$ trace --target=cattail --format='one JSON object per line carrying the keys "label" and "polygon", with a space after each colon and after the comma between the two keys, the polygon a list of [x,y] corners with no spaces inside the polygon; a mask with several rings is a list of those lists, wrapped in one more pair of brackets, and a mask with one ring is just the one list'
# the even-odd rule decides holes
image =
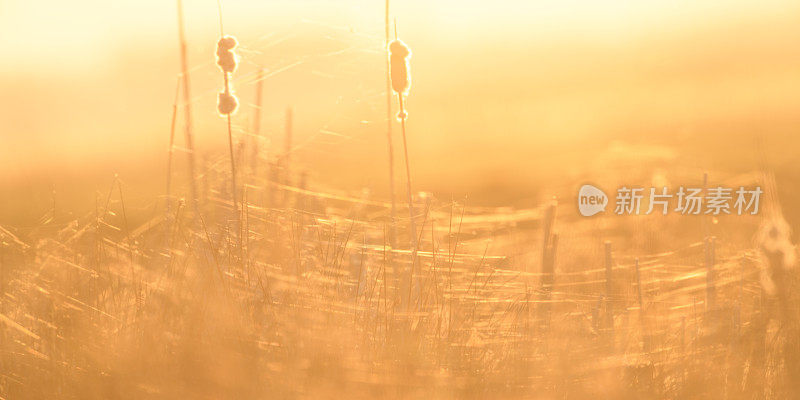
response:
{"label": "cattail", "polygon": [[398,119],[403,120],[407,119],[407,113],[405,109],[402,105],[402,96],[406,95],[410,87],[410,79],[408,63],[408,59],[411,53],[407,45],[398,39],[396,39],[389,44],[390,60],[390,72],[392,89],[396,92],[401,99],[401,106],[398,115]]}
{"label": "cattail", "polygon": [[407,45],[397,38],[389,44],[391,72],[391,79],[392,89],[399,94],[406,94],[410,86],[410,77],[408,71],[408,59],[411,53]]}
{"label": "cattail", "polygon": [[233,51],[238,44],[237,40],[232,36],[227,36],[222,33],[222,27],[221,6],[220,8],[220,29],[221,37],[218,42],[216,54],[217,58],[217,64],[223,73],[223,78],[224,82],[223,91],[218,94],[218,110],[220,114],[227,117],[228,138],[230,155],[231,173],[231,192],[234,215],[236,215],[237,225],[237,234],[239,249],[242,250],[241,233],[241,221],[238,208],[236,166],[233,145],[231,122],[231,114],[235,112],[238,106],[238,101],[233,92],[229,75],[235,71],[238,61],[238,57]]}
{"label": "cattail", "polygon": [[231,36],[224,36],[217,42],[217,49],[216,53],[217,57],[217,64],[224,73],[233,73],[237,67],[238,61],[238,56],[232,51],[237,47],[238,43],[235,37]]}
{"label": "cattail", "polygon": [[218,110],[220,114],[225,115],[229,115],[235,112],[238,107],[238,101],[235,95],[231,94],[228,89],[224,91],[219,93],[218,96]]}
{"label": "cattail", "polygon": [[223,72],[224,78],[224,90],[218,94],[218,110],[221,115],[229,115],[235,112],[238,106],[238,99],[232,93],[232,89],[230,84],[229,75],[235,71],[238,63],[238,56],[232,51],[238,44],[237,40],[232,36],[224,36],[218,41],[216,54],[217,58],[217,64]]}

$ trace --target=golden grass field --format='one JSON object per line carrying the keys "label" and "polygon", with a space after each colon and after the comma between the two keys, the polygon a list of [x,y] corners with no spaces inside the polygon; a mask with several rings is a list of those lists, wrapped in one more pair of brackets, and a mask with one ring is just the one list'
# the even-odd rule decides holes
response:
{"label": "golden grass field", "polygon": [[[492,6],[461,2],[281,2],[271,5],[232,1],[186,2],[119,4],[130,15],[111,24],[101,17],[113,11],[84,5],[33,13],[21,2],[8,4],[6,20],[32,42],[23,48],[2,40],[25,57],[0,67],[2,139],[0,219],[0,399],[325,399],[329,398],[526,399],[783,399],[800,397],[800,313],[793,231],[800,223],[796,132],[800,118],[800,65],[796,5],[780,1],[709,6],[575,2],[531,4],[511,0]],[[764,190],[758,215],[614,215],[612,203],[604,214],[584,218],[577,210],[577,190],[586,182],[611,191],[622,186],[760,187]],[[91,58],[68,39],[86,39],[100,48]],[[128,46],[101,47],[97,32],[112,34]],[[400,37],[414,53],[408,59],[393,42],[395,16]],[[138,31],[150,14],[153,32]],[[136,30],[136,41],[124,42],[126,29]],[[61,59],[37,59],[31,48]],[[411,87],[402,81],[407,60]]]}

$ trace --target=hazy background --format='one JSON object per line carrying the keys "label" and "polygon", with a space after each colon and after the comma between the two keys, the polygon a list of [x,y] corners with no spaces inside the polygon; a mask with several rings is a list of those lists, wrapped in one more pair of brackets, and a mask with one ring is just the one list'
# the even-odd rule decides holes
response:
{"label": "hazy background", "polygon": [[[795,162],[800,103],[800,4],[793,1],[443,1],[409,0],[392,3],[401,38],[412,47],[409,135],[415,190],[431,190],[442,196],[470,194],[477,202],[520,204],[541,186],[567,178],[595,165],[587,161],[595,154],[624,145],[678,156],[659,159],[664,163],[690,162],[701,167],[748,171],[766,162],[791,191],[799,175]],[[0,1],[0,139],[0,222],[26,223],[45,213],[55,199],[64,213],[93,210],[97,190],[106,191],[116,171],[127,185],[131,204],[144,210],[163,191],[170,118],[179,63],[175,3],[162,0],[114,1]],[[242,106],[233,121],[240,137],[252,127],[255,70],[266,67],[262,131],[264,144],[281,150],[284,110],[291,105],[296,119],[294,159],[309,171],[312,181],[349,190],[367,186],[380,195],[387,191],[383,35],[383,1],[247,1],[223,0],[224,30],[239,38],[242,61],[233,81]],[[213,61],[219,30],[216,1],[185,1],[197,148],[211,157],[227,152],[225,124],[214,109],[222,78]],[[180,153],[178,173],[186,173]]]}

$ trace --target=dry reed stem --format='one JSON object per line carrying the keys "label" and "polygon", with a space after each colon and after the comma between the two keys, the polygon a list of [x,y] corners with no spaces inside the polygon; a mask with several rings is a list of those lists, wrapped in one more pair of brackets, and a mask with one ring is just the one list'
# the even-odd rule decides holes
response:
{"label": "dry reed stem", "polygon": [[[387,135],[388,155],[389,179],[391,206],[391,220],[392,218],[390,241],[393,248],[397,248],[397,220],[394,167],[394,157],[392,127],[392,97],[390,60],[387,53],[386,62],[386,96],[387,118]],[[385,0],[385,48],[388,51],[390,40],[390,0]]]}
{"label": "dry reed stem", "polygon": [[181,80],[180,75],[177,80],[175,94],[173,103],[170,130],[170,135],[168,153],[166,189],[166,207],[165,205],[166,214],[169,215],[172,201],[171,196],[172,170],[172,166],[174,151],[174,140],[178,106],[178,102]]}
{"label": "dry reed stem", "polygon": [[261,132],[261,120],[263,96],[264,68],[259,68],[256,79],[256,91],[253,120],[253,124],[251,158],[251,172],[258,174],[258,165],[260,148]]}
{"label": "dry reed stem", "polygon": [[[417,233],[414,211],[414,206],[412,192],[412,188],[410,166],[407,141],[406,128],[406,118],[402,93],[398,93],[399,106],[401,115],[401,128],[405,162],[407,190],[407,198],[409,213],[409,224],[411,247],[414,255],[412,255],[412,263],[417,250],[418,245],[417,240]],[[410,304],[411,300],[410,298],[405,300]]]}
{"label": "dry reed stem", "polygon": [[197,202],[198,196],[195,179],[195,157],[193,136],[192,129],[192,119],[190,83],[187,53],[187,45],[185,35],[185,30],[183,8],[182,0],[177,0],[178,24],[179,45],[180,51],[181,75],[183,79],[184,122],[184,130],[190,181],[191,199],[193,209],[197,212]]}
{"label": "dry reed stem", "polygon": [[[238,187],[237,182],[236,163],[235,162],[233,142],[232,136],[231,115],[227,113],[227,130],[228,134],[229,150],[231,173],[231,191],[233,208],[233,212],[237,219],[237,223],[239,223],[239,212],[237,191]],[[238,224],[237,226],[237,230],[240,229]]]}

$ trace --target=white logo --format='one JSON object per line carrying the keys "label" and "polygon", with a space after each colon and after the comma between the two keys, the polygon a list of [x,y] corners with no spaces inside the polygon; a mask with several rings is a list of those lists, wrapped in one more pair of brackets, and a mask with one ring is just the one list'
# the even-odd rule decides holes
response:
{"label": "white logo", "polygon": [[608,203],[608,198],[602,190],[594,186],[586,184],[580,188],[578,198],[578,206],[580,214],[588,217],[604,211]]}
{"label": "white logo", "polygon": [[[677,192],[673,194],[668,187],[649,188],[649,195],[645,188],[623,186],[616,191],[614,215],[649,215],[654,213],[666,215],[671,211],[685,215],[742,215],[746,214],[755,215],[759,213],[760,197],[764,192],[759,186],[751,189],[741,186],[737,189],[721,187],[679,187]],[[581,215],[588,217],[605,211],[609,201],[608,196],[600,189],[592,185],[587,184],[580,187],[578,198],[578,207]]]}

